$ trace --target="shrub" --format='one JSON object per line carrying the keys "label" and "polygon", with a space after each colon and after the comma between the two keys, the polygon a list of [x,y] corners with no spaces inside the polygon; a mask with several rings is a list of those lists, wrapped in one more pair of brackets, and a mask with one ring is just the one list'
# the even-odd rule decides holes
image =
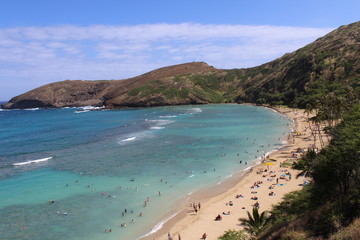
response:
{"label": "shrub", "polygon": [[245,240],[247,239],[246,236],[243,231],[239,230],[240,231],[233,230],[230,230],[226,231],[223,235],[218,238],[218,240]]}

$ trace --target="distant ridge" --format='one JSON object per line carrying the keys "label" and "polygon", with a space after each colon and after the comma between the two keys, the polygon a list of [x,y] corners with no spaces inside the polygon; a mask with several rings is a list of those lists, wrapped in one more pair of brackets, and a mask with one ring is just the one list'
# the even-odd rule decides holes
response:
{"label": "distant ridge", "polygon": [[328,91],[338,94],[348,94],[349,91],[358,97],[360,92],[360,21],[339,28],[310,44],[294,52],[286,54],[282,57],[260,66],[246,69],[235,69],[227,70],[217,69],[203,62],[194,62],[164,67],[127,80],[93,81],[69,80],[48,84],[25,93],[11,99],[3,108],[32,108],[36,107],[47,108],[69,107],[89,105],[111,108],[142,107],[172,105],[242,102],[279,104],[302,107]]}

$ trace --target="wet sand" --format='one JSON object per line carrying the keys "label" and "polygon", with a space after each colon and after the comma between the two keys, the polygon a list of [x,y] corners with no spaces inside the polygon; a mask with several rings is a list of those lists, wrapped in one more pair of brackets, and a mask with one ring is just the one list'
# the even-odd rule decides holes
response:
{"label": "wet sand", "polygon": [[[232,178],[218,186],[200,191],[185,199],[183,204],[179,204],[179,208],[185,208],[173,218],[164,224],[164,226],[157,232],[143,239],[150,239],[167,240],[169,232],[173,240],[178,239],[179,233],[182,239],[200,239],[205,232],[208,240],[215,240],[227,230],[231,229],[240,230],[242,227],[237,219],[247,217],[247,211],[251,211],[255,203],[258,202],[260,206],[260,212],[271,209],[273,205],[279,203],[284,195],[292,191],[301,189],[305,179],[303,177],[295,178],[299,172],[290,168],[289,166],[285,167],[283,163],[291,163],[296,157],[300,157],[301,153],[296,153],[298,148],[307,149],[314,143],[309,126],[308,117],[302,109],[292,109],[283,107],[276,110],[294,120],[294,133],[287,137],[287,145],[272,153],[268,158],[271,165],[265,165],[261,163],[241,173],[235,174]],[[198,204],[201,203],[201,209],[196,213],[192,205],[194,203]],[[215,221],[215,217],[220,214],[223,219],[220,221]],[[316,148],[321,148],[318,138],[316,144]],[[261,182],[257,187],[253,188],[255,182]],[[230,216],[222,214],[230,212]],[[243,195],[237,199],[236,195]],[[275,195],[269,195],[272,191]],[[274,159],[277,161],[270,161],[270,159]],[[257,200],[251,199],[257,197]]]}

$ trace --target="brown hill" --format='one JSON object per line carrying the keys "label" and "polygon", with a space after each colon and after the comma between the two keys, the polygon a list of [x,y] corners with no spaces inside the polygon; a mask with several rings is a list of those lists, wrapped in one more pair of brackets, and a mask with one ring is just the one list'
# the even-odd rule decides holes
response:
{"label": "brown hill", "polygon": [[[39,107],[46,108],[73,107],[89,105],[98,106],[106,105],[110,107],[138,106],[139,104],[131,102],[131,98],[127,94],[128,91],[139,86],[145,85],[147,82],[176,76],[184,74],[205,74],[220,71],[202,62],[188,63],[165,67],[144,74],[136,77],[124,80],[100,81],[69,80],[48,84],[32,90],[16,97],[12,98],[8,103],[3,105],[3,108],[18,108],[18,109]],[[159,103],[155,100],[151,103],[144,103],[144,106],[151,105],[156,105],[167,104],[158,99]],[[119,98],[126,102],[125,104],[118,102]]]}

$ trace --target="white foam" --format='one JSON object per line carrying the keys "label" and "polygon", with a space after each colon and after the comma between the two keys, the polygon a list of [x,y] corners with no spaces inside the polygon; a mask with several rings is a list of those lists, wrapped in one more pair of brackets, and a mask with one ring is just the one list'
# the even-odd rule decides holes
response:
{"label": "white foam", "polygon": [[155,233],[161,229],[165,223],[169,221],[170,219],[174,218],[177,214],[181,212],[182,211],[179,211],[175,213],[161,221],[154,226],[150,232],[138,238],[137,240],[150,236],[150,235]]}
{"label": "white foam", "polygon": [[158,130],[166,128],[162,126],[170,124],[176,121],[170,120],[161,119],[151,120],[145,119],[145,121],[154,123],[154,126],[151,126],[150,129],[154,130]]}
{"label": "white foam", "polygon": [[89,112],[91,110],[79,110],[77,111],[73,112],[77,114],[80,113]]}
{"label": "white foam", "polygon": [[274,149],[265,153],[265,157],[266,157],[272,154],[272,153],[277,151],[277,149]]}
{"label": "white foam", "polygon": [[40,109],[38,108],[29,108],[27,109],[23,109],[29,111],[35,111]]}
{"label": "white foam", "polygon": [[254,168],[251,166],[246,168],[242,171],[246,171],[252,169],[250,168]]}
{"label": "white foam", "polygon": [[120,141],[125,142],[133,141],[137,138],[135,137],[131,137],[127,138]]}
{"label": "white foam", "polygon": [[44,162],[49,160],[53,158],[51,157],[46,157],[48,158],[44,158],[35,160],[24,161],[26,162],[15,163],[12,165],[17,166],[25,165],[29,164],[34,163]]}
{"label": "white foam", "polygon": [[122,136],[117,139],[118,144],[120,145],[124,145],[132,143],[135,141],[137,141],[154,137],[155,136],[151,133],[154,131],[148,130],[141,131],[137,132],[131,133],[127,135]]}
{"label": "white foam", "polygon": [[164,116],[158,116],[161,118],[175,118],[179,116],[176,115],[168,115]]}
{"label": "white foam", "polygon": [[203,111],[201,108],[193,108],[190,110],[194,113],[199,113]]}
{"label": "white foam", "polygon": [[104,108],[104,106],[102,107],[96,107],[88,105],[88,106],[79,107],[82,109],[85,110],[95,110]]}
{"label": "white foam", "polygon": [[150,129],[157,130],[163,129],[166,127],[155,126],[154,127],[150,127]]}
{"label": "white foam", "polygon": [[168,120],[159,119],[157,120],[147,120],[150,122],[154,122],[156,125],[161,126],[170,124],[176,121]]}
{"label": "white foam", "polygon": [[194,174],[193,174],[187,177],[191,178],[194,177]]}

